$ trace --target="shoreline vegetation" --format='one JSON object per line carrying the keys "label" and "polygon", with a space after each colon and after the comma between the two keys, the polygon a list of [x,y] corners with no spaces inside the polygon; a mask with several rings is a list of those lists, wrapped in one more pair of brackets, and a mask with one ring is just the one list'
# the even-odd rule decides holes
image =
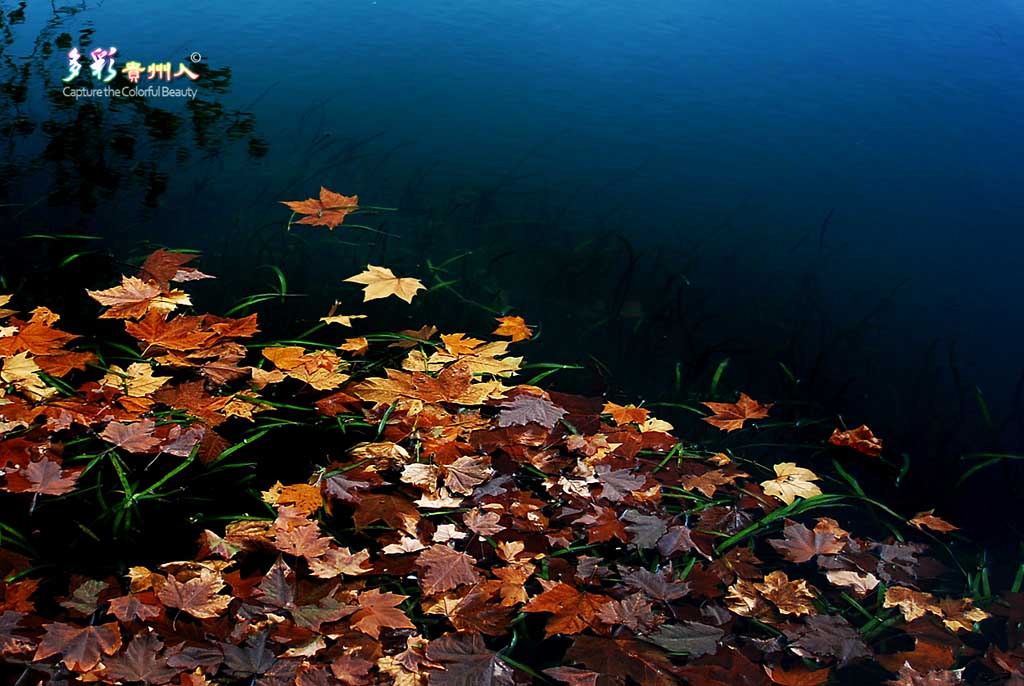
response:
{"label": "shoreline vegetation", "polygon": [[[287,340],[261,340],[257,296],[222,316],[204,313],[187,292],[192,283],[212,278],[194,266],[196,254],[160,249],[111,287],[81,293],[102,308],[93,328],[82,335],[62,330],[59,313],[12,293],[0,296],[0,502],[0,651],[6,683],[204,684],[504,686],[529,683],[580,686],[889,684],[915,686],[971,683],[1016,684],[1024,680],[1024,565],[996,588],[983,552],[935,511],[908,513],[877,499],[856,475],[874,470],[899,483],[909,466],[888,461],[883,442],[868,426],[822,425],[814,458],[787,456],[784,437],[769,445],[776,457],[693,439],[646,407],[571,394],[544,387],[565,365],[523,361],[536,330],[518,315],[497,317],[493,332],[444,332],[454,321],[378,333],[357,305],[335,303],[316,326]],[[798,426],[770,403],[737,391],[686,407],[693,422],[729,436]],[[318,198],[288,202],[294,224],[368,229],[345,220],[362,209],[357,198],[322,189]],[[343,280],[369,300],[395,297],[409,304],[427,287],[418,279],[375,264]]]}

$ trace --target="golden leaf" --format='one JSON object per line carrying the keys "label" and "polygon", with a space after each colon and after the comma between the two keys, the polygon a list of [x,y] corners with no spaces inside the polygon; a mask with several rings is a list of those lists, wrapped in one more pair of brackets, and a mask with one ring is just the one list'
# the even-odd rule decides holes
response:
{"label": "golden leaf", "polygon": [[345,279],[345,281],[365,285],[364,292],[364,302],[387,297],[393,295],[410,304],[418,290],[425,288],[419,279],[406,277],[398,278],[389,268],[367,265],[367,270],[361,273]]}
{"label": "golden leaf", "polygon": [[818,476],[811,471],[797,466],[793,463],[784,462],[774,465],[774,470],[777,475],[775,479],[764,481],[761,485],[766,494],[777,497],[788,505],[793,503],[796,497],[810,498],[821,494],[819,487],[810,482],[820,480]]}

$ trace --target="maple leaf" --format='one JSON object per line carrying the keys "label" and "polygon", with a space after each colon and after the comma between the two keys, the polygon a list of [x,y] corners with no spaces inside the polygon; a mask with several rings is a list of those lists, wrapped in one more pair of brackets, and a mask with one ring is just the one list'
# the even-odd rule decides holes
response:
{"label": "maple leaf", "polygon": [[188,282],[197,280],[215,278],[192,267],[183,266],[196,258],[196,254],[171,251],[161,248],[149,255],[139,270],[143,278],[155,280],[162,289],[168,289],[170,281]]}
{"label": "maple leaf", "polygon": [[45,383],[39,374],[43,371],[30,356],[29,352],[25,351],[3,360],[3,366],[0,370],[0,379],[12,385],[32,400],[39,401],[49,398],[55,395],[57,391]]}
{"label": "maple leaf", "polygon": [[83,469],[67,470],[62,470],[59,463],[50,460],[44,457],[41,461],[32,462],[22,469],[7,475],[8,481],[7,489],[13,492],[26,492],[47,495],[62,495],[73,491],[78,477]]}
{"label": "maple leaf", "polygon": [[465,495],[472,495],[475,486],[484,482],[491,476],[492,472],[490,468],[488,459],[478,457],[462,456],[445,467],[445,475],[444,482],[446,487],[453,492]]}
{"label": "maple leaf", "polygon": [[367,573],[373,568],[365,566],[369,561],[370,555],[368,551],[364,550],[353,553],[346,547],[335,548],[331,547],[322,556],[315,558],[307,558],[307,562],[310,568],[310,573],[317,578],[329,579],[344,575],[354,576]]}
{"label": "maple leaf", "polygon": [[958,530],[958,527],[933,514],[934,510],[930,510],[919,513],[907,522],[921,530],[927,528],[940,533],[947,533]]}
{"label": "maple leaf", "polygon": [[862,573],[855,570],[827,570],[825,573],[829,582],[837,586],[850,589],[858,596],[863,596],[878,586],[880,581],[874,574],[868,573]]}
{"label": "maple leaf", "polygon": [[876,437],[867,425],[863,425],[851,430],[841,431],[836,427],[829,439],[830,444],[843,447],[847,447],[872,457],[880,457],[882,450],[882,440]]}
{"label": "maple leaf", "polygon": [[704,421],[728,432],[741,429],[746,420],[765,418],[773,404],[761,405],[741,391],[738,402],[734,403],[706,402],[701,402],[716,414],[709,417],[704,417]]}
{"label": "maple leaf", "polygon": [[131,453],[144,453],[149,452],[158,446],[161,441],[153,435],[155,428],[155,422],[149,419],[127,424],[118,422],[109,422],[99,436],[104,440]]}
{"label": "maple leaf", "polygon": [[517,342],[531,338],[533,333],[525,321],[521,316],[507,316],[495,318],[500,324],[492,333],[496,335],[510,337],[512,342]]}
{"label": "maple leaf", "polygon": [[206,568],[200,570],[199,575],[183,583],[179,582],[173,575],[167,577],[166,582],[158,592],[159,599],[165,606],[179,609],[199,619],[207,619],[219,616],[225,611],[232,600],[231,596],[217,595],[224,586],[221,576]]}
{"label": "maple leaf", "polygon": [[325,226],[332,230],[344,221],[345,217],[358,209],[358,195],[346,196],[331,191],[321,186],[319,197],[300,201],[281,201],[290,209],[297,214],[308,215],[293,223],[317,226]]}
{"label": "maple leaf", "polygon": [[345,281],[364,285],[364,302],[387,297],[393,295],[410,304],[417,291],[425,288],[420,280],[409,277],[399,278],[388,268],[371,265],[367,265],[367,269],[361,273],[345,279]]}
{"label": "maple leaf", "polygon": [[270,630],[264,630],[249,637],[245,643],[245,647],[222,643],[221,648],[228,673],[237,677],[254,677],[258,675],[267,673],[274,666],[277,661],[273,653],[266,646]]}
{"label": "maple leaf", "polygon": [[318,390],[334,390],[350,377],[342,372],[347,369],[349,363],[341,359],[336,353],[326,350],[317,350],[307,354],[301,346],[263,348],[262,354],[288,376],[308,384]]}
{"label": "maple leaf", "polygon": [[111,386],[119,389],[130,397],[142,398],[151,395],[164,385],[172,377],[158,377],[153,375],[153,365],[141,362],[129,364],[127,370],[115,365],[111,365],[107,373],[100,382],[100,386]]}
{"label": "maple leaf", "polygon": [[611,416],[616,425],[623,426],[630,424],[643,425],[648,419],[650,411],[645,408],[639,408],[633,405],[622,406],[611,402],[606,402],[601,410],[602,414],[607,414]]}
{"label": "maple leaf", "polygon": [[553,614],[544,629],[547,637],[557,634],[578,634],[590,626],[601,607],[611,600],[605,596],[582,592],[562,582],[548,582],[541,580],[544,591],[533,598],[522,608],[522,612],[532,613],[537,612],[545,612]]}
{"label": "maple leaf", "polygon": [[324,317],[321,317],[319,321],[329,324],[339,324],[339,325],[351,328],[353,320],[367,318],[367,315],[338,315],[333,313],[333,307],[332,309],[332,313]]}
{"label": "maple leaf", "polygon": [[737,472],[727,473],[723,470],[710,470],[702,474],[694,475],[685,475],[681,477],[681,481],[682,487],[686,490],[697,490],[704,494],[707,498],[712,498],[719,487],[731,484],[738,478],[743,477],[748,475],[742,472]]}
{"label": "maple leaf", "polygon": [[641,489],[646,482],[646,476],[639,474],[633,474],[630,469],[612,470],[606,465],[599,465],[595,471],[596,479],[602,486],[601,497],[611,502],[618,502],[632,493]]}
{"label": "maple leaf", "polygon": [[[636,640],[620,638],[612,639],[584,635],[575,638],[573,644],[565,654],[565,662],[583,664],[586,668],[599,674],[597,686],[624,686],[628,683],[635,683],[641,686],[661,686],[678,683],[677,670],[663,653],[647,644]],[[729,685],[745,682],[732,680]],[[695,686],[704,682],[690,681]]]}
{"label": "maple leaf", "polygon": [[935,597],[931,594],[900,586],[891,586],[886,591],[883,606],[887,608],[898,607],[903,615],[905,620],[909,622],[921,617],[930,612],[941,616],[941,611],[937,605]]}
{"label": "maple leaf", "polygon": [[61,661],[69,670],[81,673],[88,672],[98,665],[103,655],[112,655],[120,649],[122,641],[117,622],[81,627],[58,622],[45,625],[46,632],[33,657],[33,661],[38,661],[57,654],[61,655]]}
{"label": "maple leaf", "polygon": [[784,614],[800,615],[805,614],[815,614],[816,610],[811,602],[815,598],[815,594],[804,579],[799,579],[790,581],[784,571],[776,570],[765,576],[763,583],[756,583],[752,586],[767,600],[773,604],[778,610]]}
{"label": "maple leaf", "polygon": [[848,533],[839,528],[835,521],[823,518],[813,531],[800,523],[787,519],[783,530],[784,540],[769,540],[770,544],[790,562],[800,563],[808,561],[818,555],[833,555],[845,549]]}
{"label": "maple leaf", "polygon": [[506,528],[499,524],[501,517],[499,513],[491,511],[482,511],[475,508],[463,514],[463,521],[469,529],[478,535],[484,537],[493,536]]}
{"label": "maple leaf", "polygon": [[183,352],[199,349],[217,334],[212,331],[201,330],[201,317],[179,316],[169,319],[159,312],[152,311],[138,321],[125,321],[126,332],[135,339],[147,343],[149,347],[157,347],[173,351]]}
{"label": "maple leaf", "polygon": [[416,564],[425,570],[421,581],[424,593],[430,594],[448,591],[464,584],[471,584],[480,581],[480,576],[472,564],[477,561],[467,554],[457,551],[446,545],[434,545],[419,554]]}
{"label": "maple leaf", "polygon": [[820,660],[832,657],[836,658],[839,666],[844,666],[854,660],[871,657],[871,652],[858,631],[843,617],[834,615],[814,615],[806,618],[803,625],[785,629],[786,636],[790,641],[790,649],[799,656]]}
{"label": "maple leaf", "polygon": [[482,638],[476,634],[468,636],[461,635],[440,637],[427,644],[426,657],[437,664],[429,673],[429,686],[511,686],[515,683],[512,669],[494,652],[486,648]]}
{"label": "maple leaf", "polygon": [[136,635],[124,651],[105,661],[103,676],[111,681],[136,682],[144,682],[148,684],[166,684],[179,674],[179,670],[167,665],[165,656],[159,655],[163,648],[163,644],[155,634]]}
{"label": "maple leaf", "polygon": [[483,344],[483,340],[470,337],[468,339],[464,333],[455,333],[453,334],[442,334],[440,338],[445,348],[450,355],[457,357],[465,355],[470,355],[474,353],[474,349]]}
{"label": "maple leaf", "polygon": [[423,402],[447,402],[463,405],[479,405],[489,398],[498,398],[503,396],[501,384],[491,383],[472,383],[472,373],[467,362],[457,362],[445,369],[435,378],[419,372],[410,374],[391,369],[386,369],[387,378],[370,378],[353,386],[350,391],[362,400],[390,405],[400,398]]}
{"label": "maple leaf", "polygon": [[350,353],[356,357],[364,357],[369,350],[369,342],[367,338],[363,337],[347,338],[339,348],[344,351]]}
{"label": "maple leaf", "polygon": [[760,483],[767,495],[775,496],[790,506],[797,497],[808,498],[823,494],[818,486],[811,482],[819,480],[818,476],[808,469],[799,467],[794,463],[785,462],[776,464],[772,467],[777,475],[775,479],[765,481]]}
{"label": "maple leaf", "polygon": [[628,510],[619,518],[628,524],[624,529],[633,535],[631,543],[641,549],[648,549],[655,548],[661,538],[668,530],[667,525],[663,519],[655,515],[644,515],[636,510]]}
{"label": "maple leaf", "polygon": [[376,588],[360,593],[358,597],[359,609],[352,617],[352,626],[375,639],[379,638],[381,628],[402,629],[416,629],[415,625],[408,618],[397,606],[409,596],[381,592]]}
{"label": "maple leaf", "polygon": [[501,404],[498,422],[499,427],[524,426],[532,422],[549,429],[553,428],[567,413],[564,409],[544,398],[529,394],[522,394]]}
{"label": "maple leaf", "polygon": [[188,295],[179,290],[164,291],[155,283],[145,281],[137,277],[123,276],[121,285],[99,291],[86,290],[88,295],[102,305],[109,308],[99,318],[137,319],[152,311],[166,314],[176,309],[178,305],[192,305]]}
{"label": "maple leaf", "polygon": [[159,616],[162,608],[144,600],[156,601],[156,597],[152,592],[148,592],[146,596],[134,593],[109,600],[109,609],[108,613],[113,615],[123,622],[129,622],[138,620],[144,622]]}

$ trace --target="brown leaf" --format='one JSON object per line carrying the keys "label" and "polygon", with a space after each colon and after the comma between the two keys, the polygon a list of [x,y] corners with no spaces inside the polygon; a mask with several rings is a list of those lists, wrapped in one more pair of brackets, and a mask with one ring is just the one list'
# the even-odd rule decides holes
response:
{"label": "brown leaf", "polygon": [[561,582],[546,582],[542,580],[543,592],[532,599],[522,608],[523,612],[531,613],[538,612],[547,612],[553,615],[545,627],[545,633],[547,637],[557,634],[567,635],[580,633],[591,625],[598,611],[612,599],[603,596],[579,591],[573,587]]}
{"label": "brown leaf", "polygon": [[765,418],[773,404],[762,405],[752,399],[744,393],[740,393],[739,400],[735,403],[705,402],[700,403],[711,409],[715,414],[709,417],[705,417],[704,421],[728,432],[741,429],[746,420]]}
{"label": "brown leaf", "polygon": [[59,654],[64,665],[71,671],[82,673],[90,671],[98,665],[103,655],[113,655],[121,646],[121,635],[116,622],[100,625],[81,627],[55,622],[45,625],[46,632],[33,657],[33,661],[39,661],[51,656]]}
{"label": "brown leaf", "polygon": [[783,531],[784,539],[769,540],[770,544],[786,559],[791,562],[800,563],[808,561],[820,554],[825,555],[832,555],[840,552],[845,548],[848,534],[837,526],[836,521],[821,519],[813,531],[800,523],[786,519]]}
{"label": "brown leaf", "polygon": [[123,652],[105,661],[104,677],[112,681],[133,682],[144,682],[148,684],[165,684],[179,674],[179,670],[167,665],[165,655],[159,655],[163,648],[163,644],[156,635],[152,634],[136,635]]}
{"label": "brown leaf", "polygon": [[381,593],[376,588],[359,594],[358,599],[359,609],[352,617],[352,626],[375,639],[379,638],[381,628],[402,629],[416,629],[408,617],[396,607],[409,596],[387,593]]}
{"label": "brown leaf", "polygon": [[137,422],[131,423],[109,422],[100,435],[104,440],[131,453],[145,453],[150,452],[158,446],[161,441],[153,435],[156,427],[154,420],[147,419]]}
{"label": "brown leaf", "polygon": [[847,447],[872,457],[880,457],[882,450],[882,440],[876,437],[867,425],[863,425],[851,430],[841,431],[836,427],[829,439],[829,443],[836,446]]}
{"label": "brown leaf", "polygon": [[225,586],[219,574],[203,568],[197,576],[181,584],[174,576],[168,576],[166,582],[158,593],[159,600],[166,606],[179,609],[199,619],[207,619],[219,616],[226,610],[232,599],[230,596],[217,594]]}
{"label": "brown leaf", "polygon": [[434,545],[419,554],[416,565],[425,570],[421,582],[424,593],[429,594],[440,593],[451,590],[461,585],[475,583],[480,580],[480,576],[473,566],[476,560],[465,553],[459,552],[446,545]]}
{"label": "brown leaf", "polygon": [[522,394],[501,404],[498,422],[499,427],[518,426],[524,426],[532,422],[549,429],[554,428],[567,413],[564,409],[556,405],[547,399],[529,394]]}
{"label": "brown leaf", "polygon": [[927,528],[940,533],[947,533],[958,530],[956,526],[939,517],[933,515],[934,509],[919,513],[907,522],[921,530]]}
{"label": "brown leaf", "polygon": [[429,673],[429,686],[512,686],[514,682],[512,669],[493,652],[487,648],[479,635],[464,636],[460,635],[453,636],[449,635],[431,641],[427,646],[426,655],[429,660],[438,664],[439,668],[431,669]]}
{"label": "brown leaf", "polygon": [[282,201],[289,209],[298,214],[307,215],[293,223],[317,226],[324,226],[332,230],[344,221],[345,217],[358,209],[358,195],[344,196],[329,190],[322,186],[320,190],[319,198],[312,198],[301,201]]}

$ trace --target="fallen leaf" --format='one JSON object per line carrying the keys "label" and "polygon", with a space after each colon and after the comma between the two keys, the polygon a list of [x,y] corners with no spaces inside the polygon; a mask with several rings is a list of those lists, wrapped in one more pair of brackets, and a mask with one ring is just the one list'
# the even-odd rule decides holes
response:
{"label": "fallen leaf", "polygon": [[410,303],[418,290],[425,288],[420,280],[408,277],[399,278],[388,268],[371,265],[368,265],[364,272],[345,279],[345,281],[364,285],[364,302],[387,297],[393,295],[406,302]]}
{"label": "fallen leaf", "polygon": [[765,481],[760,484],[766,494],[777,497],[788,505],[792,504],[797,497],[808,498],[823,494],[818,486],[811,482],[819,480],[818,476],[808,469],[799,467],[794,463],[785,462],[774,465],[773,469],[778,476],[774,479]]}
{"label": "fallen leaf", "polygon": [[746,420],[765,418],[773,404],[762,405],[745,394],[741,392],[737,403],[705,402],[700,403],[711,409],[715,414],[709,417],[705,417],[704,421],[728,432],[741,429]]}
{"label": "fallen leaf", "polygon": [[281,201],[297,214],[307,215],[294,223],[318,226],[325,226],[331,230],[343,222],[346,216],[358,209],[358,195],[344,196],[329,190],[322,186],[320,190],[319,199],[313,198],[301,201]]}

